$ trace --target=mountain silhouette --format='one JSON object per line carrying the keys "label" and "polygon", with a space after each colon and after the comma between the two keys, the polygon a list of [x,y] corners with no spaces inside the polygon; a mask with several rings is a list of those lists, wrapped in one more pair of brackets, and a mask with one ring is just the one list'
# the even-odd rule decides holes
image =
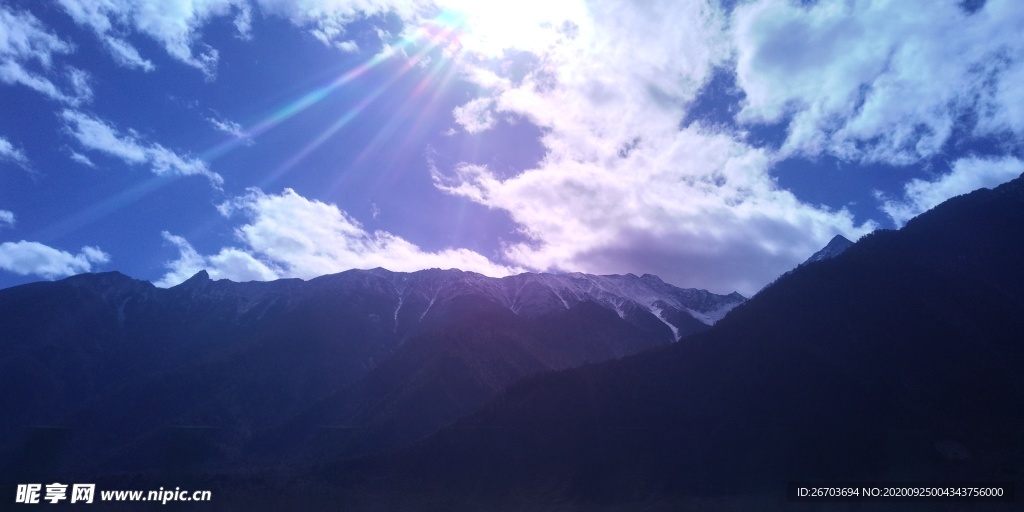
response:
{"label": "mountain silhouette", "polygon": [[479,407],[501,390],[525,376],[633,354],[701,331],[745,299],[674,287],[654,277],[529,274],[497,279],[455,270],[429,270],[404,274],[377,269],[350,271],[309,280],[240,283],[211,280],[205,271],[168,290],[117,273],[91,274],[0,290],[0,407],[6,418],[0,426],[0,468],[13,477],[159,472],[169,469],[186,472],[312,462],[374,453],[418,439]]}
{"label": "mountain silhouette", "polygon": [[1024,274],[1024,177],[992,189],[983,189],[950,200],[910,221],[902,230],[873,232],[838,256],[794,269],[737,309],[707,332],[623,359],[538,376],[509,387],[479,411],[413,445],[385,455],[324,465],[316,471],[320,483],[354,511],[386,503],[391,510],[419,509],[426,503],[443,510],[681,510],[787,509],[785,486],[794,481],[1001,482],[1018,480],[1024,472]]}
{"label": "mountain silhouette", "polygon": [[[1015,482],[1024,474],[1024,271],[1024,177],[1000,186],[953,198],[895,230],[874,232],[837,254],[797,267],[751,298],[675,288],[654,277],[528,274],[498,280],[451,269],[401,274],[378,269],[267,283],[212,282],[204,272],[167,291],[113,272],[0,290],[0,374],[5,482],[80,477],[113,487],[165,485],[167,481],[214,489],[223,510],[784,510],[798,505],[785,501],[789,482]],[[1013,502],[988,508],[1013,511]]]}

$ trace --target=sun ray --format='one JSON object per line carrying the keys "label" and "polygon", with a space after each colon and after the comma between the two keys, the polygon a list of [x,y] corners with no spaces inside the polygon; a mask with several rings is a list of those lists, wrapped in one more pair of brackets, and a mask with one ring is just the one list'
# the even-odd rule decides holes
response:
{"label": "sun ray", "polygon": [[119,191],[72,214],[61,217],[58,221],[30,234],[32,240],[43,240],[58,239],[104,219],[124,208],[135,203],[177,181],[181,177],[153,175],[136,184]]}
{"label": "sun ray", "polygon": [[[238,136],[225,141],[201,153],[201,159],[209,162],[245,144],[246,140],[266,132],[302,112],[316,105],[338,89],[352,82],[388,60],[394,55],[423,41],[429,42],[407,60],[398,72],[362,100],[261,184],[262,187],[296,164],[335,133],[353,120],[371,103],[381,95],[402,76],[412,70],[432,51],[443,45],[451,43],[458,26],[443,25],[441,29],[421,28],[404,37],[387,52],[381,52],[326,84],[287,104],[245,130]],[[165,177],[154,176],[114,194],[39,230],[31,233],[31,238],[44,240],[59,238],[108,217],[123,208],[157,192],[176,180]],[[413,95],[419,95],[425,86],[422,82]]]}
{"label": "sun ray", "polygon": [[283,106],[261,120],[244,129],[240,135],[224,141],[201,153],[200,157],[206,161],[212,161],[245,144],[247,140],[253,139],[319,103],[339,89],[359,78],[390,59],[394,55],[399,54],[423,41],[427,42],[424,49],[420,51],[412,58],[415,62],[407,63],[399,73],[407,72],[410,66],[422,59],[422,55],[443,44],[449,44],[454,40],[459,25],[441,24],[425,24],[402,37],[397,43],[324,85],[304,94],[299,98]]}
{"label": "sun ray", "polygon": [[454,32],[455,28],[448,28],[437,34],[430,34],[429,43],[425,45],[410,57],[406,61],[395,73],[363,98],[343,115],[309,143],[284,163],[265,177],[261,186],[274,181],[287,172],[356,118],[371,104],[406,74],[415,68],[433,51],[448,41]]}
{"label": "sun ray", "polygon": [[[410,118],[415,118],[414,124],[406,130],[411,134],[419,133],[429,116],[421,115],[413,116],[414,110],[426,108],[428,110],[437,103],[444,90],[445,86],[455,74],[454,62],[450,59],[443,59],[438,61],[422,79],[389,120],[375,135],[373,139],[365,146],[351,163],[349,167],[355,167],[376,155],[379,148]],[[417,101],[429,88],[433,85],[434,94],[425,102]],[[330,189],[331,193],[338,189],[344,181],[343,173]],[[393,152],[388,160],[392,162],[399,156]],[[381,164],[382,169],[389,166],[386,164]]]}

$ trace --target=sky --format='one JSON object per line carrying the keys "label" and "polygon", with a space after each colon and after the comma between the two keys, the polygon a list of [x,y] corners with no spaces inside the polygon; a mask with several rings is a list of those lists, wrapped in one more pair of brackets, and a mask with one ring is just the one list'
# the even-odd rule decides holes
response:
{"label": "sky", "polygon": [[0,288],[88,272],[117,271],[167,288],[206,268],[213,278],[240,281],[314,277],[355,268],[458,268],[498,277],[523,272],[652,273],[677,286],[751,295],[840,234],[854,240],[876,229],[894,229],[950,197],[1006,182],[1024,172],[1024,14],[1015,0],[741,1],[524,0],[512,3],[454,0],[6,0],[0,3]]}

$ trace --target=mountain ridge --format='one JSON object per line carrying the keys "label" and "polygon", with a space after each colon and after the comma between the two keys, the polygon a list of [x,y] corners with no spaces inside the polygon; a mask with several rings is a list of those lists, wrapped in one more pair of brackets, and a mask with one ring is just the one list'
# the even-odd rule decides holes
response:
{"label": "mountain ridge", "polygon": [[[232,467],[245,463],[273,464],[295,452],[311,458],[371,453],[414,440],[470,411],[523,376],[629,355],[706,329],[715,316],[744,298],[676,288],[654,277],[527,274],[500,279],[454,270],[427,270],[409,274],[373,269],[349,271],[308,280],[286,279],[268,282],[213,281],[205,270],[166,290],[116,272],[76,275],[60,281],[32,283],[0,290],[0,346],[5,355],[0,360],[0,405],[9,419],[1,425],[0,452],[24,463],[29,445],[48,442],[52,433],[30,426],[47,425],[73,429],[82,446],[49,463],[54,470],[139,469],[161,467],[170,447],[193,438],[179,429],[187,425],[217,427],[200,440],[202,457],[192,462],[205,467]],[[319,425],[350,425],[359,428],[359,436],[324,438]],[[257,448],[282,439],[270,450]]]}
{"label": "mountain ridge", "polygon": [[[406,291],[423,295],[425,291],[413,289],[419,283],[434,300],[440,294],[466,292],[458,289],[459,284],[484,294],[517,314],[544,312],[557,298],[564,309],[585,300],[591,300],[616,310],[622,318],[630,307],[645,309],[673,328],[672,322],[660,316],[664,307],[672,307],[707,325],[712,325],[747,298],[736,292],[722,295],[695,288],[682,288],[669,284],[652,274],[621,274],[599,275],[580,273],[537,273],[529,272],[497,278],[457,269],[427,269],[411,272],[396,272],[378,267],[366,270],[354,269],[308,279],[286,278],[270,281],[237,282],[226,279],[212,280],[206,270],[201,270],[185,281],[168,288],[158,288],[148,281],[136,279],[116,271],[80,274],[58,281],[81,286],[86,283],[115,290],[127,286],[152,290],[169,290],[178,293],[216,290],[222,295],[230,291],[237,296],[261,297],[289,287],[313,286],[339,282],[346,276],[360,275],[379,278],[391,284],[402,300]],[[551,293],[546,297],[527,297],[525,293],[531,285],[544,287],[540,294]],[[46,281],[14,286],[9,289],[41,285]],[[438,275],[443,276],[437,284],[429,282]]]}
{"label": "mountain ridge", "polygon": [[348,501],[352,510],[371,509],[386,496],[391,510],[411,510],[428,501],[450,511],[493,507],[512,510],[634,509],[785,510],[785,484],[794,481],[1006,482],[1024,473],[1024,350],[1019,336],[1024,330],[1024,271],[1019,263],[1024,250],[1024,176],[999,187],[954,198],[910,221],[901,231],[880,231],[865,237],[838,257],[799,267],[739,307],[710,330],[679,344],[665,345],[621,359],[532,377],[509,388],[476,412],[414,444],[388,454],[325,465],[315,474],[338,487],[332,497]]}

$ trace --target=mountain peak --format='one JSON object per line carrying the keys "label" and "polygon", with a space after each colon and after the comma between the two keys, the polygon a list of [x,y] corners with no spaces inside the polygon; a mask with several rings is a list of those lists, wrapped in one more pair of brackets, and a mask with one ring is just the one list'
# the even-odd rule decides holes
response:
{"label": "mountain peak", "polygon": [[801,265],[805,265],[814,262],[821,261],[833,258],[844,252],[854,243],[841,235],[837,234],[831,239],[827,245],[815,253]]}
{"label": "mountain peak", "polygon": [[651,274],[646,273],[639,277],[642,280],[646,282],[658,284],[664,284],[664,282],[659,276]]}
{"label": "mountain peak", "polygon": [[187,286],[196,285],[202,283],[206,283],[211,281],[208,271],[206,269],[202,269],[185,281],[177,286]]}
{"label": "mountain peak", "polygon": [[211,280],[208,272],[206,269],[202,269],[194,275],[188,280],[185,282],[195,280],[202,281],[206,281]]}

